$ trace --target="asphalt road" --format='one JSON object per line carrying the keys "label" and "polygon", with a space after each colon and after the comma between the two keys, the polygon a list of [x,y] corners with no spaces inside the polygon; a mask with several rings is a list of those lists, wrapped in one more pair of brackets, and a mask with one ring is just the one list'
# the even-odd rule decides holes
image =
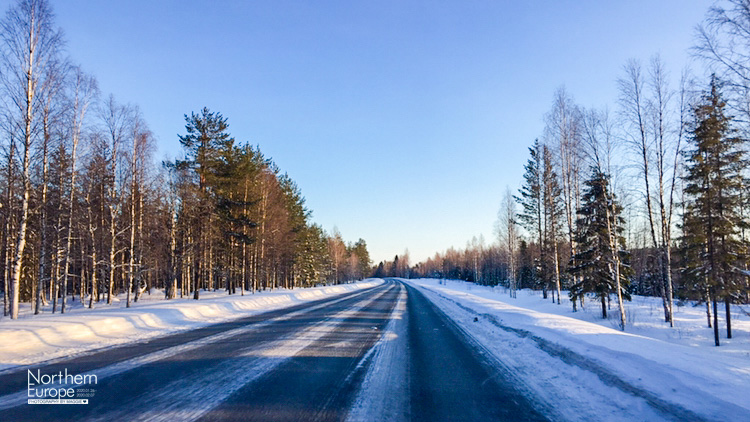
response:
{"label": "asphalt road", "polygon": [[[502,369],[492,365],[452,322],[417,290],[395,281],[361,291],[136,344],[120,347],[33,369],[48,374],[66,370],[71,374],[93,374],[98,376],[97,384],[86,387],[95,390],[87,405],[26,405],[27,370],[0,375],[0,421],[169,421],[186,420],[217,421],[342,421],[346,420],[485,421],[528,421],[545,420],[534,408],[533,400],[519,393]],[[387,407],[370,404],[362,410],[363,397],[387,397]],[[387,384],[370,381],[374,379],[389,379]],[[405,308],[396,313],[397,303]],[[382,352],[390,346],[392,354]],[[392,333],[399,323],[398,335]]]}

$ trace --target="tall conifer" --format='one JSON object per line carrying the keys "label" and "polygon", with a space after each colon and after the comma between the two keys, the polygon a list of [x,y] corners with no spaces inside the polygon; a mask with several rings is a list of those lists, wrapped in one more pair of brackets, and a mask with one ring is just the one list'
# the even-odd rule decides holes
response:
{"label": "tall conifer", "polygon": [[[630,300],[628,289],[631,270],[628,264],[629,255],[625,248],[625,240],[622,235],[624,220],[620,215],[622,208],[617,202],[614,194],[610,192],[609,176],[594,167],[590,179],[585,182],[586,189],[584,193],[582,207],[578,211],[577,226],[581,228],[576,240],[580,246],[579,251],[572,259],[572,264],[569,270],[573,275],[578,275],[578,281],[572,285],[569,293],[572,301],[576,301],[588,293],[594,293],[601,302],[603,318],[607,318],[607,302],[611,293],[620,294],[625,300]],[[616,291],[619,284],[620,292]]]}
{"label": "tall conifer", "polygon": [[738,238],[738,230],[744,223],[739,213],[739,208],[742,197],[742,172],[746,164],[743,148],[744,139],[737,136],[725,111],[726,104],[722,97],[716,76],[711,79],[710,90],[694,110],[695,124],[690,141],[691,147],[687,152],[687,165],[685,193],[687,197],[684,225],[684,244],[687,249],[699,252],[689,255],[695,259],[687,265],[688,276],[701,280],[705,285],[709,300],[713,302],[714,336],[716,346],[720,345],[718,326],[717,301],[724,299],[726,309],[727,337],[731,339],[730,303],[742,276],[737,270],[740,257],[744,254],[743,247]]}

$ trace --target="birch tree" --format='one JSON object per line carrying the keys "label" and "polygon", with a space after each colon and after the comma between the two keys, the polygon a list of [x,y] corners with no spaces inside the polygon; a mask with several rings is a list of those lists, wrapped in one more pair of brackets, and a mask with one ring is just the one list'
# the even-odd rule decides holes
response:
{"label": "birch tree", "polygon": [[[545,144],[542,148],[542,191],[545,234],[541,247],[545,249],[545,255],[549,259],[542,264],[545,269],[545,277],[553,276],[554,285],[554,291],[557,295],[557,304],[560,304],[561,282],[558,243],[559,239],[559,223],[564,211],[563,207],[560,202],[561,194],[561,190],[558,184],[558,177],[555,171],[553,164],[552,152]],[[554,294],[553,292],[553,301],[555,301]]]}
{"label": "birch tree", "polygon": [[135,287],[135,300],[138,300],[140,289],[139,283],[136,283],[141,264],[137,258],[138,254],[136,251],[136,236],[139,226],[139,216],[142,207],[137,202],[141,201],[142,196],[139,192],[139,175],[141,171],[142,159],[139,149],[139,144],[143,143],[146,135],[143,127],[143,123],[138,110],[134,110],[131,129],[131,145],[129,169],[130,181],[130,196],[129,200],[130,206],[129,214],[130,218],[129,227],[129,232],[130,236],[128,250],[128,282],[126,296],[126,307],[131,307],[131,294]]}
{"label": "birch tree", "polygon": [[[561,87],[555,93],[552,107],[545,117],[545,135],[546,143],[556,152],[559,183],[562,195],[564,220],[567,233],[568,243],[571,257],[579,251],[576,241],[576,211],[581,205],[581,165],[582,161],[581,140],[581,114],[580,109],[565,88]],[[573,308],[576,309],[576,303],[573,301]]]}
{"label": "birch tree", "polygon": [[696,29],[696,44],[692,50],[693,54],[702,59],[716,76],[726,84],[728,100],[728,106],[734,111],[738,118],[736,124],[745,131],[745,137],[750,131],[750,5],[747,0],[728,0],[721,3],[717,2],[710,7],[704,21]]}
{"label": "birch tree", "polygon": [[18,119],[22,142],[21,172],[22,186],[22,196],[19,226],[12,260],[9,285],[11,292],[10,314],[13,319],[18,318],[20,280],[27,235],[31,189],[30,158],[34,142],[38,136],[39,126],[38,114],[40,91],[46,86],[42,79],[45,75],[45,71],[54,61],[58,55],[63,44],[61,32],[54,27],[54,16],[46,0],[20,0],[10,8],[0,26],[2,33],[3,50],[2,59],[3,69],[1,73],[6,96],[11,100],[13,117]]}
{"label": "birch tree", "polygon": [[[687,73],[683,72],[680,84],[680,89],[677,93],[669,87],[668,76],[663,63],[659,56],[654,56],[650,63],[648,84],[651,90],[649,105],[654,141],[657,199],[659,210],[659,222],[662,259],[662,274],[665,287],[668,312],[667,318],[670,326],[674,326],[673,305],[673,286],[671,266],[672,256],[672,219],[674,212],[674,201],[678,175],[678,167],[681,161],[683,138],[686,126],[687,102]],[[675,97],[677,102],[677,113],[673,112]]]}
{"label": "birch tree", "polygon": [[39,239],[39,269],[35,301],[34,313],[39,314],[44,297],[43,290],[49,279],[49,240],[48,215],[49,165],[50,152],[53,147],[52,140],[54,127],[59,126],[62,115],[61,102],[69,68],[68,63],[59,59],[51,61],[50,65],[45,69],[44,86],[40,96],[41,100],[42,142],[41,150],[42,158],[42,170],[41,193],[39,203],[40,234]]}
{"label": "birch tree", "polygon": [[683,74],[678,92],[669,87],[669,76],[659,56],[654,56],[651,60],[645,76],[638,60],[629,60],[625,67],[626,76],[619,80],[621,113],[626,128],[625,135],[630,149],[637,157],[639,176],[642,182],[650,239],[657,257],[660,277],[659,287],[666,321],[673,327],[673,286],[671,266],[672,254],[672,231],[677,174],[681,158],[687,111],[687,72]]}
{"label": "birch tree", "polygon": [[118,174],[118,166],[120,159],[120,147],[132,122],[132,112],[130,108],[117,103],[111,94],[100,110],[100,119],[103,123],[105,132],[108,139],[107,152],[107,172],[105,176],[106,196],[105,201],[108,212],[108,247],[106,264],[107,284],[107,303],[111,305],[114,292],[115,275],[117,266],[118,215],[120,215],[121,201],[119,197]]}
{"label": "birch tree", "polygon": [[512,194],[509,187],[506,187],[506,191],[504,195],[498,215],[497,230],[499,242],[505,247],[508,258],[508,281],[509,293],[512,298],[516,298],[517,282],[517,260],[519,237],[516,220],[516,209]]}
{"label": "birch tree", "polygon": [[[627,62],[624,68],[625,76],[618,80],[620,95],[619,101],[621,108],[621,115],[626,128],[625,136],[632,150],[638,158],[637,162],[639,171],[639,176],[643,182],[643,196],[646,207],[646,214],[651,242],[654,249],[658,254],[659,267],[662,271],[665,267],[664,256],[661,252],[664,247],[657,238],[657,226],[656,215],[654,211],[652,185],[652,157],[654,140],[649,129],[648,102],[646,95],[645,80],[640,62],[633,59]],[[659,286],[666,322],[672,321],[671,304],[667,296],[667,288],[663,278]]]}
{"label": "birch tree", "polygon": [[61,313],[66,311],[66,302],[69,274],[72,258],[72,252],[74,209],[76,198],[77,157],[79,145],[82,135],[85,117],[91,103],[98,93],[98,87],[95,79],[83,72],[79,67],[74,70],[72,90],[69,107],[70,113],[70,139],[71,143],[70,162],[70,184],[67,201],[67,225],[65,246],[63,250],[64,257],[61,277],[62,291]]}
{"label": "birch tree", "polygon": [[15,200],[17,170],[16,167],[16,157],[17,151],[16,142],[16,132],[13,119],[8,118],[5,123],[4,128],[8,138],[8,143],[5,151],[5,192],[3,204],[3,233],[1,249],[2,254],[3,274],[3,315],[6,316],[10,314],[10,302],[9,298],[10,290],[10,277],[13,243]]}

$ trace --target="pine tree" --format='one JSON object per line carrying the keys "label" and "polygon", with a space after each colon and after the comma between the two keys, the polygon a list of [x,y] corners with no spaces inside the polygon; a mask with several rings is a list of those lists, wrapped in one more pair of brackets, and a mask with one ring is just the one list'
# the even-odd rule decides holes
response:
{"label": "pine tree", "polygon": [[742,171],[746,164],[742,146],[745,141],[736,136],[731,124],[731,118],[725,114],[726,103],[722,98],[716,77],[712,77],[709,91],[694,111],[695,124],[690,142],[692,148],[687,151],[687,168],[685,193],[687,197],[684,225],[684,244],[693,259],[686,267],[689,277],[703,281],[709,300],[713,302],[714,333],[715,345],[720,346],[718,326],[717,303],[721,298],[725,300],[727,323],[727,337],[731,339],[730,303],[742,276],[737,270],[739,258],[744,254],[742,245],[738,238],[738,230],[744,224],[739,213],[739,208],[742,197]]}
{"label": "pine tree", "polygon": [[294,286],[300,263],[307,252],[304,248],[309,220],[311,216],[311,212],[305,205],[305,199],[296,183],[286,174],[283,174],[279,179],[281,188],[283,195],[285,208],[287,216],[287,240],[284,244],[284,249],[282,267],[284,274],[285,287],[289,288]]}
{"label": "pine tree", "polygon": [[588,293],[594,293],[601,302],[603,318],[607,318],[607,302],[610,294],[615,293],[625,299],[630,300],[628,289],[631,270],[628,264],[629,254],[625,250],[625,241],[622,235],[624,220],[620,215],[622,208],[616,201],[614,194],[610,192],[608,176],[594,167],[590,179],[585,182],[586,189],[584,193],[582,207],[578,211],[577,226],[581,228],[576,240],[580,247],[578,253],[573,256],[569,272],[579,276],[578,281],[571,286],[570,295],[572,301],[576,301]]}
{"label": "pine tree", "polygon": [[186,135],[180,136],[179,140],[185,151],[187,156],[185,160],[178,162],[178,168],[192,168],[197,175],[198,199],[197,221],[198,223],[196,265],[193,290],[194,299],[199,299],[199,288],[201,284],[205,287],[214,288],[213,281],[214,269],[213,265],[214,257],[212,229],[214,209],[210,198],[211,192],[211,184],[215,182],[214,173],[221,159],[221,152],[231,148],[234,141],[227,132],[228,126],[227,119],[220,114],[212,112],[207,108],[203,108],[199,114],[193,113],[189,116],[185,115],[186,125]]}

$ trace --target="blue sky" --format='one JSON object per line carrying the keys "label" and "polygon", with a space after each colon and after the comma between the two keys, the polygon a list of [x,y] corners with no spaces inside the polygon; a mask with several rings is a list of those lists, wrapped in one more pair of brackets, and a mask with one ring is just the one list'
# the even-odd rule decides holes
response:
{"label": "blue sky", "polygon": [[141,0],[117,1],[51,0],[60,26],[65,30],[69,55],[97,78],[103,93],[139,105],[158,141],[156,160],[180,154],[176,135],[184,133],[184,115],[206,106],[227,116],[234,138],[256,144],[299,184],[316,221],[329,231],[336,225],[347,240],[366,239],[375,262],[393,257],[409,247],[413,263],[451,246],[462,247],[474,236],[482,235],[494,242],[493,225],[505,187],[518,188],[529,144],[543,133],[543,116],[549,108],[555,89],[563,84],[581,106],[616,107],[616,81],[626,60],[660,53],[675,76],[688,61],[687,49],[693,42],[693,29],[712,2],[675,0],[587,1],[188,1]]}

